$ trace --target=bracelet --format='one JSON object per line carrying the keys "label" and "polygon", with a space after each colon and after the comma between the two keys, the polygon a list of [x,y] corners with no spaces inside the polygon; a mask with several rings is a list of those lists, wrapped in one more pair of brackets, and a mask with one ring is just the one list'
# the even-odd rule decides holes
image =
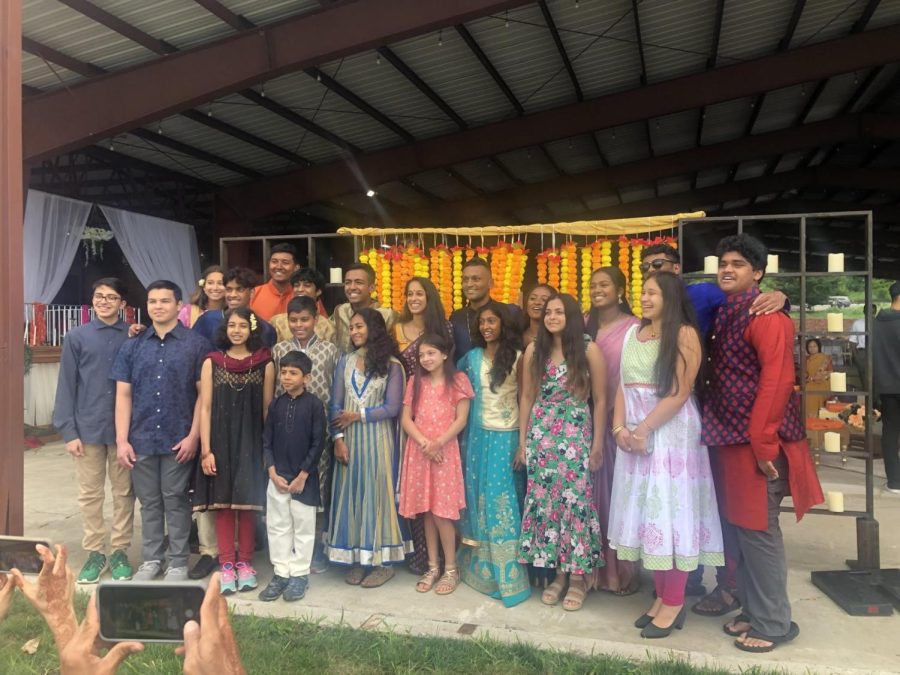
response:
{"label": "bracelet", "polygon": [[614,436],[619,432],[624,429],[625,429],[625,425],[623,424],[619,424],[621,425],[614,426],[611,430]]}

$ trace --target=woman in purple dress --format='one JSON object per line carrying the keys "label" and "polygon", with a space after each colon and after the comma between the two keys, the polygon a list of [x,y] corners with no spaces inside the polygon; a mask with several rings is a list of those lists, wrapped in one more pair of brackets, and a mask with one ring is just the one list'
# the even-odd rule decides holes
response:
{"label": "woman in purple dress", "polygon": [[601,267],[593,272],[590,281],[591,310],[586,316],[586,332],[597,344],[604,356],[607,372],[607,406],[606,427],[603,431],[603,462],[600,469],[593,475],[593,501],[598,513],[603,534],[603,549],[606,566],[594,570],[592,587],[621,595],[630,595],[639,589],[639,571],[636,563],[617,560],[615,550],[609,548],[608,531],[610,504],[616,454],[616,443],[611,431],[612,412],[619,381],[621,353],[625,337],[630,327],[639,323],[625,300],[626,280],[622,272],[616,267]]}

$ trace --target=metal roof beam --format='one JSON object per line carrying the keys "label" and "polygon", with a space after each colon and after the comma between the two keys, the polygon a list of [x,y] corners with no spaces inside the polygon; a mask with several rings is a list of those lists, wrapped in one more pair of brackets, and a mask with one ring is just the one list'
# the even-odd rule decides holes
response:
{"label": "metal roof beam", "polygon": [[462,130],[468,128],[467,123],[453,110],[451,106],[430,87],[394,52],[389,47],[383,46],[377,48],[377,52],[382,56],[396,69],[405,77],[423,94],[430,100]]}
{"label": "metal roof beam", "polygon": [[248,100],[278,115],[284,119],[306,130],[335,145],[346,152],[353,154],[360,153],[361,149],[299,114],[292,109],[274,100],[268,96],[264,96],[252,89],[246,89],[238,93]]}
{"label": "metal roof beam", "polygon": [[360,175],[368,184],[377,185],[402,177],[562,138],[627,124],[637,121],[747,96],[837,74],[900,61],[900,24],[820,43],[630,90],[420,141],[414,145],[390,148],[363,154],[355,158],[352,166],[341,160],[229,188],[227,192],[247,208],[245,216],[255,218],[316,201],[320,201],[360,189]]}
{"label": "metal roof beam", "polygon": [[296,164],[304,166],[311,166],[312,162],[286,149],[225,122],[219,119],[195,110],[188,110],[180,115],[194,122],[213,129]]}
{"label": "metal roof beam", "polygon": [[22,50],[63,67],[68,70],[85,77],[92,77],[104,74],[107,72],[102,68],[67,55],[59,51],[37,42],[23,35],[21,39],[22,41]]}
{"label": "metal roof beam", "polygon": [[181,153],[224,168],[230,171],[252,178],[260,178],[262,174],[254,170],[226,159],[214,154],[167,136],[158,134],[142,128],[129,130],[128,134],[133,135],[151,144],[164,146]]}
{"label": "metal roof beam", "polygon": [[97,161],[103,162],[111,166],[123,165],[140,170],[144,172],[212,191],[216,186],[202,179],[167,168],[126,154],[108,150],[99,146],[90,146],[76,151]]}
{"label": "metal roof beam", "polygon": [[254,28],[254,24],[243,16],[233,12],[224,5],[218,0],[193,0],[198,4],[224,22],[239,31]]}
{"label": "metal roof beam", "polygon": [[303,69],[307,75],[321,83],[325,87],[356,107],[396,134],[406,143],[415,143],[415,137],[402,127],[352,91],[324,72],[317,68]]}
{"label": "metal roof beam", "polygon": [[177,48],[164,40],[155,38],[143,31],[95,5],[87,0],[59,0],[59,1],[96,22],[159,55],[164,55],[176,52]]}
{"label": "metal roof beam", "polygon": [[254,30],[244,31],[229,37],[71,86],[68,90],[51,92],[24,103],[25,134],[24,141],[26,160],[38,159],[92,143],[93,139],[113,135],[265,81],[292,72],[397,41],[453,25],[494,12],[528,4],[528,0],[455,0],[451,2],[423,2],[419,0],[358,0],[336,4]]}
{"label": "metal roof beam", "polygon": [[[713,36],[709,55],[706,62],[706,69],[710,70],[716,67],[717,57],[725,6],[725,0],[717,0],[716,12],[715,16],[714,25]],[[695,146],[699,148],[702,144],[703,131],[706,113],[706,106],[701,107],[698,115],[697,128],[695,140]],[[692,187],[696,189],[699,174],[695,173],[692,180]]]}
{"label": "metal roof beam", "polygon": [[475,39],[464,25],[460,24],[455,26],[457,32],[505,96],[516,111],[519,116],[524,115],[524,108],[490,60],[479,45]]}
{"label": "metal roof beam", "polygon": [[584,96],[575,72],[557,28],[551,12],[545,0],[539,0],[538,4],[557,49],[564,67],[568,74],[576,94],[576,100],[580,102],[584,100]]}
{"label": "metal roof beam", "polygon": [[621,188],[719,166],[730,161],[742,161],[766,157],[783,152],[818,146],[825,142],[864,140],[884,138],[900,139],[900,115],[852,115],[706,146],[563,177],[492,193],[476,198],[454,201],[417,214],[407,213],[408,217],[417,221],[477,221],[494,213],[538,206],[549,202],[603,192],[613,193]]}

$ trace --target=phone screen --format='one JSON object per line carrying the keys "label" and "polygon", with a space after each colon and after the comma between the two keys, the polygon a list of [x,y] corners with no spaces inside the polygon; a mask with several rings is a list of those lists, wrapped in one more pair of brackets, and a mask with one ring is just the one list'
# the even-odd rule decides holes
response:
{"label": "phone screen", "polygon": [[105,582],[98,587],[97,598],[100,620],[100,637],[109,641],[120,641],[131,640],[142,641],[183,642],[183,626],[190,620],[200,621],[200,609],[205,593],[204,587],[200,584],[180,583],[171,584],[159,583],[148,584]]}
{"label": "phone screen", "polygon": [[45,540],[14,537],[0,537],[0,571],[7,572],[15,567],[25,574],[37,574],[42,569],[42,561],[35,548],[37,544],[41,544],[49,548],[49,543]]}

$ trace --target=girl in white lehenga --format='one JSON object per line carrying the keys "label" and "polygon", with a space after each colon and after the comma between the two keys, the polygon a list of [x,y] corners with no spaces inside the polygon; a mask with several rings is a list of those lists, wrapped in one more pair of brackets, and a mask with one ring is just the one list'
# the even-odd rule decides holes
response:
{"label": "girl in white lehenga", "polygon": [[681,279],[670,273],[657,273],[647,279],[641,298],[643,322],[629,329],[625,339],[621,363],[621,376],[613,419],[613,430],[618,447],[612,491],[609,533],[610,544],[620,560],[642,561],[645,568],[654,572],[657,597],[650,609],[635,622],[644,638],[666,638],[673,628],[681,628],[685,618],[684,593],[688,574],[700,564],[718,566],[724,565],[723,543],[707,448],[700,443],[701,418],[691,390],[702,360],[699,336]]}

